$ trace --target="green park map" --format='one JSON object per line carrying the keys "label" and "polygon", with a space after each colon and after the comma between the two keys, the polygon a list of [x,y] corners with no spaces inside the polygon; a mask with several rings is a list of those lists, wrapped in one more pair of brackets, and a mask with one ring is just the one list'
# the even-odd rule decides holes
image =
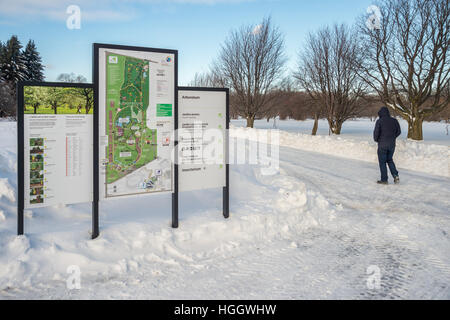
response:
{"label": "green park map", "polygon": [[107,53],[106,58],[106,133],[108,137],[107,153],[108,161],[106,168],[106,184],[112,183],[147,164],[155,159],[157,155],[157,141],[156,130],[147,128],[147,110],[149,106],[149,61],[117,54]]}

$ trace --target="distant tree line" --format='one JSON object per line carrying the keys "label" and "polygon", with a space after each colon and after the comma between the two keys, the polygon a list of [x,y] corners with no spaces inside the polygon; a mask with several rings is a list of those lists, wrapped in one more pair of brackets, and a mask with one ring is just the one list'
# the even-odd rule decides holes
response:
{"label": "distant tree line", "polygon": [[14,35],[4,43],[0,41],[0,117],[11,116],[15,116],[17,107],[16,104],[16,86],[18,82],[22,80],[37,81],[44,81],[44,67],[39,53],[33,40],[29,40],[24,49],[17,36]]}
{"label": "distant tree line", "polygon": [[246,118],[248,127],[253,127],[255,119],[276,117],[302,120],[308,118],[315,119],[311,134],[317,133],[318,119],[326,118],[331,133],[340,134],[342,125],[346,120],[362,116],[375,118],[380,106],[387,105],[394,114],[408,121],[408,139],[423,140],[422,125],[423,120],[445,120],[450,123],[450,1],[436,0],[380,0],[376,5],[376,15],[362,14],[353,26],[338,24],[323,27],[309,34],[303,47],[299,50],[297,68],[292,72],[285,71],[284,37],[278,28],[273,25],[270,18],[265,18],[259,25],[248,25],[232,31],[221,47],[219,54],[208,72],[196,75],[190,84],[194,86],[226,86],[231,88],[230,108],[232,117]]}

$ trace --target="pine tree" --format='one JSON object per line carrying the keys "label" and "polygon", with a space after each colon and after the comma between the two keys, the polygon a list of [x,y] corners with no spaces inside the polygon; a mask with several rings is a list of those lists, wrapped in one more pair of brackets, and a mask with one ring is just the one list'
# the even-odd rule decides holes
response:
{"label": "pine tree", "polygon": [[28,44],[23,52],[23,57],[26,68],[26,80],[43,81],[44,77],[43,73],[44,67],[42,64],[42,60],[33,40],[29,40]]}
{"label": "pine tree", "polygon": [[4,48],[4,45],[1,40],[0,43],[0,84],[4,82],[4,80],[3,75],[1,71],[1,68],[3,64],[4,50],[3,52]]}
{"label": "pine tree", "polygon": [[3,79],[11,86],[15,87],[18,81],[25,80],[27,75],[26,66],[21,52],[22,46],[20,42],[16,36],[12,36],[6,43],[3,47],[0,54],[0,74]]}

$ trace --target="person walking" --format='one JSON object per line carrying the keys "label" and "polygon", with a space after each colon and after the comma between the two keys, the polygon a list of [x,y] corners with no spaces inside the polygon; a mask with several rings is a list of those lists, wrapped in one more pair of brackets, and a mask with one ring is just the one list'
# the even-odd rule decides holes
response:
{"label": "person walking", "polygon": [[396,184],[400,183],[399,174],[393,160],[393,156],[395,151],[396,139],[401,133],[400,125],[397,119],[391,117],[387,107],[383,106],[378,113],[379,118],[376,122],[373,134],[373,138],[378,144],[378,150],[377,150],[381,179],[376,182],[379,184],[388,184],[388,175],[386,165],[387,164]]}

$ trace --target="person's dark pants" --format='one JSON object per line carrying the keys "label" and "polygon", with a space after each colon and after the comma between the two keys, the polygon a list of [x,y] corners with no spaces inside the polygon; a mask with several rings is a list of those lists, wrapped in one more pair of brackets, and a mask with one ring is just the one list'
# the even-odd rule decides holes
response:
{"label": "person's dark pants", "polygon": [[393,177],[394,177],[398,176],[398,172],[395,165],[393,160],[393,156],[395,151],[395,146],[381,147],[379,145],[378,150],[378,156],[379,164],[381,175],[381,181],[385,181],[385,183],[388,179],[388,175],[387,172],[386,163],[388,164],[390,171]]}

